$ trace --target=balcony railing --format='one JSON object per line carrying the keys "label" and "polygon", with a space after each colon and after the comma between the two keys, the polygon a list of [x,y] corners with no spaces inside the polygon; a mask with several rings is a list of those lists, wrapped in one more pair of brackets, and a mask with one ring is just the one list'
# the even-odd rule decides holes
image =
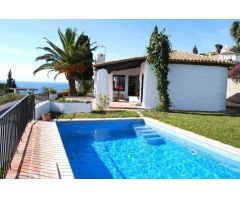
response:
{"label": "balcony railing", "polygon": [[0,116],[0,179],[5,178],[7,172],[10,167],[12,159],[16,151],[21,138],[28,123],[29,122],[34,119],[35,105],[35,99],[34,95],[28,95]]}

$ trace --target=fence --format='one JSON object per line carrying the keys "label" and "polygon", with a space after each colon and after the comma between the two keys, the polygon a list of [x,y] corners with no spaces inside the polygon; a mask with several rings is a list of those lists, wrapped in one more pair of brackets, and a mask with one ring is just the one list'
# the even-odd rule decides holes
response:
{"label": "fence", "polygon": [[25,97],[15,105],[12,107],[2,115],[0,117],[0,179],[5,178],[7,172],[10,167],[12,159],[16,151],[18,145],[25,129],[28,122],[32,120],[34,118],[35,106],[34,95],[29,95]]}

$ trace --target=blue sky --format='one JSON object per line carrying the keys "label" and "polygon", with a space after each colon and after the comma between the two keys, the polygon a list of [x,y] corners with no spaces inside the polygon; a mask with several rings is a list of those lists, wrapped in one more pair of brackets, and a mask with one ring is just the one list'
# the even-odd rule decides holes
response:
{"label": "blue sky", "polygon": [[[135,56],[141,56],[145,54],[149,39],[154,26],[157,25],[159,29],[166,28],[168,34],[174,50],[191,51],[195,44],[200,52],[206,52],[213,51],[216,43],[226,44],[230,46],[235,44],[229,34],[229,30],[234,20],[160,20],[66,20],[32,20],[0,20],[0,80],[6,80],[8,69],[12,69],[15,80],[36,81],[53,81],[54,73],[48,78],[45,71],[33,76],[32,71],[41,63],[34,61],[36,57],[43,54],[44,52],[35,48],[47,45],[43,37],[46,37],[50,40],[60,45],[57,33],[58,28],[63,30],[68,27],[77,28],[79,33],[84,32],[89,35],[92,41],[100,45],[106,46],[105,52],[107,61]],[[58,82],[66,81],[64,76],[59,76]]]}

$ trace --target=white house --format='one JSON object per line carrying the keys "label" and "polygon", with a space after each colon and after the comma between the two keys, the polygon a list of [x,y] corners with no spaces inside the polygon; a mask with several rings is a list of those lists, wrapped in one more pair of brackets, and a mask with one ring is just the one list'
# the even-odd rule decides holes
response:
{"label": "white house", "polygon": [[[237,83],[232,80],[231,77],[229,77],[227,83],[227,93],[226,97],[228,101],[227,100],[227,105],[229,106],[233,106],[236,104],[234,103],[240,104],[240,83]],[[221,54],[214,55],[213,57],[225,60],[232,61],[234,64],[239,63],[240,63],[240,54],[232,51],[230,49],[226,44],[222,49],[220,53]]]}
{"label": "white house", "polygon": [[[216,58],[190,53],[174,51],[170,53],[170,62],[169,66],[170,70],[168,77],[170,82],[169,87],[169,94],[171,102],[171,110],[177,110],[202,111],[222,111],[226,109],[226,93],[227,89],[228,67],[232,65],[232,61],[227,61]],[[142,109],[153,109],[160,103],[156,86],[156,78],[153,72],[152,67],[146,60],[146,57],[138,57],[108,62],[104,62],[106,55],[100,54],[97,62],[94,66],[95,70],[94,83],[96,97],[100,95],[108,95],[111,102],[122,100],[128,101],[137,100]]]}
{"label": "white house", "polygon": [[239,63],[240,61],[240,54],[232,51],[230,49],[226,44],[222,49],[219,55],[220,60],[221,59],[233,61],[235,63]]}

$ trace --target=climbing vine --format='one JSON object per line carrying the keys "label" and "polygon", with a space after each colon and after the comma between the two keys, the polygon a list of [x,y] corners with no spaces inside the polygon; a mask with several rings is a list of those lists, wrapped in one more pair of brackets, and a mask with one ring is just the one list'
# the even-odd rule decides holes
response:
{"label": "climbing vine", "polygon": [[164,31],[158,32],[158,28],[156,25],[150,39],[149,45],[147,48],[147,62],[153,65],[153,70],[156,76],[157,80],[157,89],[159,93],[160,105],[161,110],[163,111],[167,111],[169,110],[170,102],[168,91],[168,87],[169,83],[168,78],[169,67],[168,69],[169,59],[169,54],[171,50],[171,45],[167,35],[165,33],[165,29],[162,30]]}

